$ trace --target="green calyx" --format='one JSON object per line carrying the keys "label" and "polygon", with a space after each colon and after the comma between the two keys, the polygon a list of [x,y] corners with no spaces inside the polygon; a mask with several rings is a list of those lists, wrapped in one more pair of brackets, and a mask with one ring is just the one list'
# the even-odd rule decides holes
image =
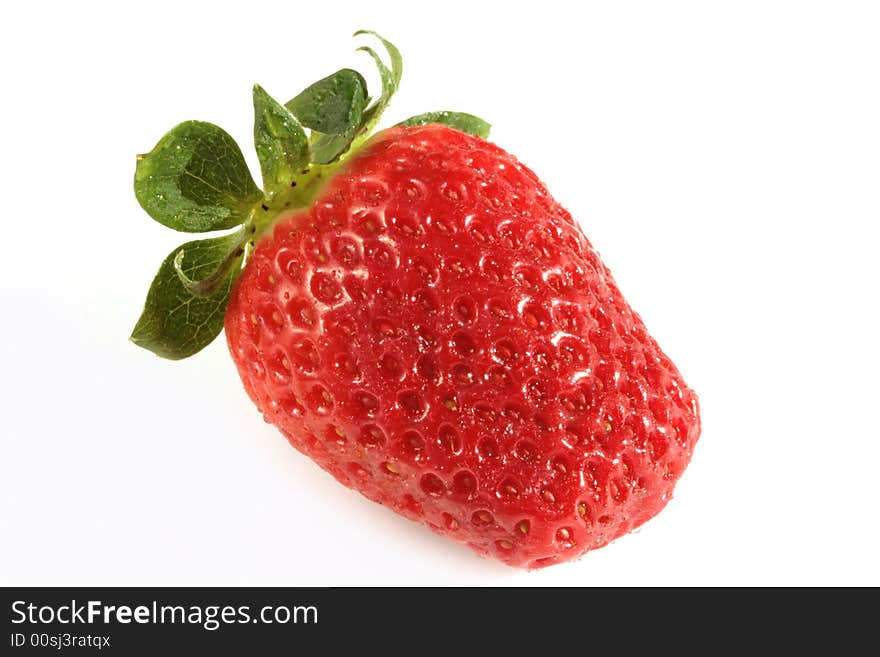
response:
{"label": "green calyx", "polygon": [[[258,85],[253,86],[254,142],[261,170],[263,189],[254,182],[239,146],[229,134],[212,123],[193,121],[181,123],[162,137],[152,151],[138,156],[133,186],[138,202],[153,219],[174,230],[195,233],[236,230],[216,237],[187,242],[167,255],[152,283],[142,313],[130,337],[134,343],[168,359],[182,359],[199,352],[221,332],[232,286],[259,238],[281,215],[310,206],[332,173],[367,140],[399,86],[402,73],[402,59],[396,47],[376,33],[361,30],[355,36],[373,36],[384,46],[390,66],[369,46],[358,47],[372,58],[378,69],[382,87],[379,97],[371,101],[366,82],[359,72],[345,68],[313,84],[282,105]],[[470,114],[442,111],[417,115],[398,124],[411,126],[438,123],[486,138],[490,124]]]}

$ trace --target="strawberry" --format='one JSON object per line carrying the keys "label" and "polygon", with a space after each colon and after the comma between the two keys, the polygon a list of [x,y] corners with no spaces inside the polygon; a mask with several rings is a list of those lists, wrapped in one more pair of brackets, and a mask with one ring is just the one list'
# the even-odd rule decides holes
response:
{"label": "strawberry", "polygon": [[578,557],[638,527],[665,507],[701,432],[696,397],[620,293],[610,273],[573,218],[552,197],[535,174],[486,138],[489,125],[471,115],[449,112],[423,114],[372,136],[368,135],[401,80],[398,50],[379,37],[390,55],[390,70],[369,47],[384,82],[381,97],[369,107],[363,77],[347,68],[317,83],[283,106],[255,87],[255,137],[265,189],[256,188],[232,139],[210,123],[182,123],[139,161],[135,186],[140,202],[154,218],[171,227],[199,232],[242,226],[230,234],[186,244],[168,256],[155,281],[132,339],[163,356],[175,359],[193,354],[224,330],[246,391],[264,415],[297,448],[347,486],[413,520],[515,567],[537,568]]}

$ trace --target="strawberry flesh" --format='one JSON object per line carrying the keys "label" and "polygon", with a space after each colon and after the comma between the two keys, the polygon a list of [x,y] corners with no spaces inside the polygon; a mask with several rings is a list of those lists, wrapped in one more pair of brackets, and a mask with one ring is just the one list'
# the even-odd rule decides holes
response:
{"label": "strawberry flesh", "polygon": [[696,397],[633,312],[583,232],[531,171],[494,144],[440,125],[392,128],[376,135],[328,181],[311,208],[282,218],[262,237],[233,291],[224,322],[228,343],[246,389],[267,420],[279,428],[295,448],[308,455],[341,482],[405,516],[512,566],[538,568],[577,557],[638,527],[665,507],[701,432]]}

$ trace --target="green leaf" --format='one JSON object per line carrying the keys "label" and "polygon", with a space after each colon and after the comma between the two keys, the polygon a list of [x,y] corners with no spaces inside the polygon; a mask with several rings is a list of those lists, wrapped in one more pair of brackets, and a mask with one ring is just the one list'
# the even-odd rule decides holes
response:
{"label": "green leaf", "polygon": [[357,50],[366,52],[372,57],[379,71],[382,84],[382,93],[375,103],[365,110],[358,133],[363,134],[368,133],[376,124],[399,86],[402,75],[402,60],[399,50],[391,43],[383,38],[375,32],[366,30],[360,30],[354,33],[354,37],[365,34],[374,36],[382,43],[388,54],[391,64],[390,71],[372,48],[365,46],[360,47]]}
{"label": "green leaf", "polygon": [[182,249],[184,256],[178,260],[178,268],[190,281],[208,280],[228,259],[230,252],[237,253],[233,258],[234,265],[241,262],[242,229],[232,234],[216,238],[188,242],[167,256],[154,279],[147,296],[144,309],[131,335],[131,341],[167,359],[177,360],[193,355],[213,341],[223,328],[225,311],[232,285],[240,267],[230,266],[213,293],[205,297],[199,297],[188,291],[175,268],[175,260]]}
{"label": "green leaf", "polygon": [[310,86],[293,99],[286,103],[286,107],[307,127],[313,131],[310,139],[311,161],[318,164],[324,164],[332,162],[348,149],[362,120],[363,113],[368,101],[366,82],[358,72],[350,69],[342,69]]}
{"label": "green leaf", "polygon": [[173,229],[186,232],[204,232],[230,228],[245,222],[253,205],[262,199],[262,193],[252,179],[241,151],[231,136],[220,128],[210,123],[190,121],[178,125],[162,137],[154,149],[145,155],[138,156],[134,182],[134,190],[139,203],[153,219]]}
{"label": "green leaf", "polygon": [[183,260],[187,253],[185,248],[180,248],[174,257],[173,264],[175,272],[186,290],[196,297],[210,297],[223,286],[230,272],[236,267],[240,267],[244,251],[244,247],[251,232],[246,226],[233,234],[239,238],[230,248],[223,260],[218,263],[214,271],[206,275],[200,272],[203,278],[193,279],[186,272],[183,267]]}
{"label": "green leaf", "polygon": [[305,126],[320,133],[342,135],[352,132],[358,125],[367,103],[367,87],[364,78],[357,72],[351,69],[343,69],[311,85],[284,106]]}
{"label": "green leaf", "polygon": [[344,134],[346,135],[325,134],[313,132],[311,143],[311,159],[314,164],[327,164],[333,162],[349,149],[354,137],[354,133]]}
{"label": "green leaf", "polygon": [[491,127],[489,123],[471,114],[447,111],[429,112],[412,117],[396,125],[419,126],[434,123],[439,123],[466,133],[486,139],[489,134]]}
{"label": "green leaf", "polygon": [[253,86],[253,100],[255,113],[254,136],[255,146],[260,164],[265,192],[269,196],[287,187],[297,174],[309,164],[309,142],[304,130],[290,110],[276,101],[258,85]]}

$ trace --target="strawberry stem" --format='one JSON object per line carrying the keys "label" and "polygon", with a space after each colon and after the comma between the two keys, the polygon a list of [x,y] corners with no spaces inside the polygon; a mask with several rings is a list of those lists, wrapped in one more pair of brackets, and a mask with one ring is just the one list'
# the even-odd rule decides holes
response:
{"label": "strawberry stem", "polygon": [[294,211],[310,207],[328,179],[345,159],[341,158],[334,163],[322,165],[312,165],[296,174],[285,189],[266,199],[252,214],[248,222],[253,228],[249,242],[253,244],[280,218]]}

